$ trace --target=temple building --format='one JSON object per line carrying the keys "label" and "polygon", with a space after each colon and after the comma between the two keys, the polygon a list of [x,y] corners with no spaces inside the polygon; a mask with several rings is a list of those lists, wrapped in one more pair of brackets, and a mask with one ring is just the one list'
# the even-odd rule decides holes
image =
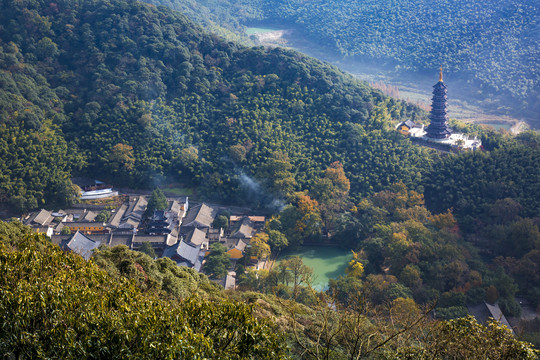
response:
{"label": "temple building", "polygon": [[447,100],[447,87],[443,81],[442,66],[440,67],[439,81],[434,86],[432,101],[432,106],[430,116],[431,123],[426,129],[426,137],[433,139],[442,139],[449,138],[452,133],[448,125],[448,113],[447,109],[448,105]]}
{"label": "temple building", "polygon": [[410,120],[403,121],[396,125],[396,130],[402,134],[409,137],[415,143],[442,151],[453,151],[462,149],[473,150],[479,149],[482,144],[480,140],[475,137],[471,137],[465,134],[457,133],[453,133],[448,124],[447,86],[443,83],[442,65],[439,74],[439,80],[434,86],[430,116],[430,124],[426,127],[421,124],[416,124]]}

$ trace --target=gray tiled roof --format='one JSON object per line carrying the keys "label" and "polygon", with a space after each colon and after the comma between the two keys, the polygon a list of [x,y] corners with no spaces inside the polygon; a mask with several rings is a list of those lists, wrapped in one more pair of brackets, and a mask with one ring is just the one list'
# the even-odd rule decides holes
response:
{"label": "gray tiled roof", "polygon": [[83,221],[86,221],[90,222],[94,221],[98,213],[93,211],[88,211],[84,217]]}
{"label": "gray tiled roof", "polygon": [[500,322],[505,325],[511,330],[513,330],[509,323],[497,304],[492,305],[485,302],[472,306],[468,305],[467,307],[469,311],[476,319],[479,323],[486,324],[490,317]]}
{"label": "gray tiled roof", "polygon": [[244,217],[241,222],[238,223],[233,231],[231,235],[231,237],[238,238],[251,238],[254,231],[253,223],[252,222],[248,217]]}
{"label": "gray tiled roof", "polygon": [[135,229],[139,227],[140,221],[132,218],[128,218],[124,220],[123,220],[118,227],[118,228],[127,229]]}
{"label": "gray tiled roof", "polygon": [[416,124],[412,121],[410,120],[408,120],[403,123],[409,127],[409,128],[413,128]]}
{"label": "gray tiled roof", "polygon": [[109,241],[108,245],[112,247],[119,245],[125,245],[129,247],[130,247],[132,242],[133,234],[116,234],[112,233],[110,238]]}
{"label": "gray tiled roof", "polygon": [[140,196],[137,198],[130,198],[130,203],[128,208],[124,215],[123,219],[131,218],[137,220],[142,220],[144,214],[148,203],[145,197],[144,196]]}
{"label": "gray tiled roof", "polygon": [[120,224],[121,220],[123,217],[128,207],[126,204],[123,204],[112,216],[109,221],[109,224],[107,225],[114,227],[118,227]]}
{"label": "gray tiled roof", "polygon": [[183,222],[183,226],[188,227],[192,226],[197,227],[210,227],[216,217],[217,211],[211,207],[203,203],[203,204],[197,206],[190,209],[186,217]]}
{"label": "gray tiled roof", "polygon": [[133,242],[136,243],[142,243],[146,242],[153,243],[163,243],[165,246],[167,239],[167,235],[135,235],[134,239],[133,237]]}
{"label": "gray tiled roof", "polygon": [[206,241],[206,233],[203,231],[197,228],[195,228],[194,230],[187,235],[185,241],[199,246],[205,242]]}
{"label": "gray tiled roof", "polygon": [[42,209],[35,217],[32,221],[43,226],[47,226],[53,219],[51,215],[51,212],[46,210]]}
{"label": "gray tiled roof", "polygon": [[244,251],[247,245],[245,241],[239,240],[236,245],[235,248],[241,251]]}
{"label": "gray tiled roof", "polygon": [[99,241],[94,241],[78,231],[73,235],[73,236],[66,246],[72,251],[82,256],[86,261],[90,258],[93,252],[93,250],[97,248],[102,243]]}
{"label": "gray tiled roof", "polygon": [[181,205],[177,200],[173,200],[171,203],[169,210],[169,211],[174,213],[177,214],[181,211]]}
{"label": "gray tiled roof", "polygon": [[195,264],[199,255],[200,251],[201,251],[200,246],[182,241],[179,246],[177,251],[178,255],[189,262],[193,265]]}

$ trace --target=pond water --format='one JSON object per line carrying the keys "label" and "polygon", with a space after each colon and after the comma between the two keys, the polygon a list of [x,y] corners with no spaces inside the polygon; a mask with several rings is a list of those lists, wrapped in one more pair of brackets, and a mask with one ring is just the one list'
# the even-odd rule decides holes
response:
{"label": "pond water", "polygon": [[313,287],[318,290],[322,290],[328,287],[329,279],[333,279],[345,274],[345,270],[349,262],[352,258],[352,253],[351,251],[333,247],[313,246],[305,246],[293,251],[282,252],[278,258],[278,262],[292,256],[298,256],[302,258],[304,264],[312,268],[314,276]]}
{"label": "pond water", "polygon": [[509,131],[511,127],[511,124],[505,123],[489,123],[485,122],[487,123],[480,123],[483,124],[488,125],[494,128],[496,129],[494,130],[504,129]]}
{"label": "pond water", "polygon": [[249,37],[251,35],[265,33],[280,30],[280,29],[271,28],[265,27],[267,28],[253,27],[250,27],[246,28],[246,33]]}

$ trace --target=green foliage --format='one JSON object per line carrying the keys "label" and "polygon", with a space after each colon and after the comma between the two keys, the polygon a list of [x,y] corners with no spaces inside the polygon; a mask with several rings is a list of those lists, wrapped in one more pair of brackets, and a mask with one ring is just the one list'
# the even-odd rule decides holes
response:
{"label": "green foliage", "polygon": [[212,278],[217,279],[222,278],[227,275],[228,271],[231,266],[230,260],[230,255],[226,252],[227,248],[223,245],[219,243],[215,243],[211,245],[210,253],[206,257],[206,262],[204,266],[204,270],[206,274]]}
{"label": "green foliage", "polygon": [[358,301],[361,296],[362,288],[362,281],[358,278],[347,276],[341,276],[336,279],[330,279],[329,284],[329,291],[332,295],[333,298],[337,300],[341,304],[346,307],[351,307],[355,305]]}
{"label": "green foliage", "polygon": [[162,258],[155,260],[147,254],[142,252],[129,250],[126,246],[117,246],[112,248],[102,247],[93,256],[95,263],[102,269],[106,271],[114,278],[125,278],[135,283],[140,290],[151,292],[181,299],[193,295],[197,295],[208,296],[216,293],[218,288],[215,284],[209,281],[207,277],[190,268],[177,266],[170,258]]}
{"label": "green foliage", "polygon": [[[74,359],[91,355],[95,358],[149,359],[160,358],[265,359],[285,359],[287,343],[292,356],[298,357],[306,352],[319,359],[318,352],[340,358],[356,356],[399,359],[406,354],[419,359],[446,359],[451,355],[466,358],[504,358],[534,359],[537,353],[529,344],[519,341],[506,329],[495,321],[484,327],[471,318],[434,322],[423,316],[411,299],[396,298],[389,307],[372,308],[358,296],[354,307],[343,307],[325,294],[317,294],[304,287],[298,289],[298,298],[310,306],[278,299],[274,296],[248,292],[223,293],[213,286],[215,296],[200,292],[200,288],[208,279],[190,269],[178,266],[169,259],[152,260],[144,254],[121,247],[102,249],[88,263],[78,255],[63,252],[42,235],[34,234],[20,223],[9,224],[0,221],[0,318],[5,330],[0,333],[0,351],[10,357],[23,358],[55,358]],[[167,277],[176,271],[175,277],[199,291],[186,297],[166,289]],[[278,320],[286,339],[271,321],[272,317]],[[359,284],[350,284],[360,292]],[[148,285],[151,281],[154,285],[152,290]]]}
{"label": "green foliage", "polygon": [[450,292],[446,292],[442,294],[437,303],[438,307],[443,308],[453,307],[458,306],[465,307],[466,305],[466,299],[465,294],[457,292],[451,291]]}
{"label": "green foliage", "polygon": [[155,251],[150,243],[146,242],[141,245],[141,247],[137,250],[147,255],[153,259],[157,258],[156,257],[156,255]]}
{"label": "green foliage", "polygon": [[437,309],[436,314],[436,315],[438,319],[447,320],[455,319],[465,317],[469,315],[469,312],[466,306],[450,306],[448,307],[442,307]]}
{"label": "green foliage", "polygon": [[70,235],[72,232],[70,227],[68,226],[64,226],[61,231],[61,234],[64,235]]}
{"label": "green foliage", "polygon": [[441,212],[451,207],[460,216],[476,216],[484,211],[486,207],[500,200],[511,198],[523,207],[522,216],[533,216],[540,213],[540,184],[537,180],[540,176],[540,147],[529,146],[522,144],[518,141],[507,141],[506,145],[487,153],[482,152],[466,153],[454,156],[448,156],[442,157],[433,163],[431,168],[423,179],[424,193],[427,206],[434,211]]}
{"label": "green foliage", "polygon": [[95,221],[98,222],[106,223],[109,219],[111,215],[111,212],[106,210],[103,210],[96,216]]}
{"label": "green foliage", "polygon": [[516,317],[520,318],[518,317],[520,316],[522,311],[521,307],[515,299],[514,297],[501,297],[503,298],[499,298],[498,303],[503,313],[507,316]]}
{"label": "green foliage", "polygon": [[[291,258],[285,259],[280,262],[280,271],[283,277],[287,276],[291,280],[293,288],[293,295],[295,299],[299,296],[300,286],[302,284],[310,286],[312,282],[313,269],[304,264],[301,258],[297,256],[292,256]],[[285,275],[284,273],[287,273],[291,275]]]}
{"label": "green foliage", "polygon": [[[351,184],[351,194],[370,193],[400,179],[409,184],[419,183],[420,173],[413,167],[423,162],[420,150],[387,128],[392,120],[411,116],[419,110],[402,102],[385,98],[381,93],[325,64],[286,49],[245,48],[204,33],[181,15],[165,8],[118,0],[103,3],[62,1],[51,4],[37,2],[30,7],[8,0],[0,16],[2,46],[4,51],[0,68],[5,79],[0,106],[10,124],[0,138],[6,144],[1,193],[20,209],[41,206],[42,199],[51,204],[61,195],[60,204],[66,203],[70,173],[84,165],[83,174],[98,173],[116,185],[146,186],[166,177],[189,186],[201,186],[201,194],[213,199],[239,203],[257,201],[264,207],[299,190],[308,188],[329,164],[339,160]],[[38,158],[43,174],[26,173],[8,154],[32,143],[22,135],[13,142],[13,124],[22,129],[24,124],[34,124],[24,130],[37,136],[50,127],[56,135],[39,136],[46,151],[23,151],[30,159]],[[256,191],[243,185],[241,174],[256,178],[260,184]],[[80,154],[85,154],[87,163],[82,162]],[[25,27],[27,23],[45,24]]]}
{"label": "green foliage", "polygon": [[424,359],[444,359],[449,357],[459,359],[471,358],[476,359],[517,359],[532,360],[536,359],[538,355],[538,351],[533,349],[528,343],[518,341],[507,327],[495,321],[489,322],[487,326],[481,325],[471,316],[463,318],[442,322],[434,335],[432,346],[419,353],[417,358]]}
{"label": "green foliage", "polygon": [[17,225],[0,224],[0,320],[4,328],[0,335],[0,352],[6,356],[21,359],[53,358],[76,359],[88,357],[108,359],[204,358],[227,359],[268,359],[285,358],[284,345],[269,322],[254,319],[251,306],[226,300],[212,301],[191,297],[182,301],[161,299],[152,294],[141,292],[136,283],[122,278],[115,279],[97,266],[93,261],[87,262],[78,255],[63,252],[42,235],[35,235]]}
{"label": "green foliage", "polygon": [[270,246],[271,250],[273,253],[277,253],[282,250],[288,246],[288,240],[284,234],[277,230],[267,230],[268,238],[268,245]]}
{"label": "green foliage", "polygon": [[[538,43],[534,30],[538,23],[535,14],[537,10],[536,4],[521,2],[517,0],[506,0],[496,6],[478,0],[470,1],[448,1],[438,6],[427,0],[418,1],[400,0],[393,2],[346,0],[319,0],[306,2],[301,0],[247,0],[216,5],[202,4],[196,7],[202,13],[208,13],[223,27],[232,17],[236,30],[238,22],[248,24],[258,20],[295,27],[309,38],[346,56],[356,56],[367,62],[371,62],[398,72],[423,73],[437,69],[442,63],[448,74],[462,83],[462,92],[482,100],[486,106],[504,113],[509,107],[533,117],[540,105],[538,98],[538,65],[532,60],[538,58],[538,47],[530,45]],[[172,3],[186,9],[188,1],[170,0],[166,4]],[[206,26],[209,20],[202,20],[200,14],[195,19]]]}
{"label": "green foliage", "polygon": [[229,219],[227,216],[223,215],[218,215],[214,220],[213,224],[212,222],[212,227],[218,229],[218,228],[225,229],[229,227]]}
{"label": "green foliage", "polygon": [[168,202],[166,198],[161,189],[157,188],[152,192],[152,193],[148,201],[146,212],[150,217],[156,210],[166,210],[168,207]]}

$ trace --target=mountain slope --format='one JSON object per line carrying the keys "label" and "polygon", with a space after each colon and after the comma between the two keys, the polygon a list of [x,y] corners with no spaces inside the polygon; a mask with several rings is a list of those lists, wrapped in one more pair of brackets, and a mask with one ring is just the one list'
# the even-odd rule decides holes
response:
{"label": "mountain slope", "polygon": [[[80,164],[87,163],[83,171],[120,184],[139,186],[156,185],[166,177],[190,185],[207,185],[202,192],[210,197],[239,202],[245,201],[246,189],[242,184],[242,175],[257,176],[276,154],[283,154],[295,168],[293,190],[305,188],[333,161],[340,160],[352,175],[353,193],[372,192],[400,179],[408,183],[418,183],[418,172],[412,167],[420,162],[420,151],[387,129],[391,120],[414,115],[417,109],[385,97],[380,93],[326,65],[290,51],[279,49],[245,48],[205,33],[181,15],[166,8],[125,1],[60,1],[53,3],[42,1],[21,2],[5,0],[0,18],[2,47],[15,47],[20,63],[38,76],[59,100],[51,99],[56,105],[37,122],[62,129],[57,133],[73,145]],[[22,120],[8,111],[1,122],[22,125]],[[28,131],[41,132],[39,124]],[[258,177],[264,188],[266,179]],[[387,161],[387,152],[391,154],[392,161]]]}
{"label": "mountain slope", "polygon": [[[56,358],[69,359],[91,358],[96,359],[200,359],[204,358],[221,359],[285,359],[285,347],[274,326],[268,321],[254,318],[251,306],[223,299],[208,300],[199,295],[180,299],[161,297],[153,291],[143,292],[135,283],[120,276],[115,278],[103,271],[92,261],[88,262],[78,255],[66,253],[51,243],[45,235],[31,234],[31,229],[15,224],[0,223],[0,318],[2,325],[0,336],[0,351],[4,356],[22,359]],[[137,272],[145,273],[140,264]]]}
{"label": "mountain slope", "polygon": [[540,105],[540,69],[536,60],[539,56],[540,34],[537,14],[540,8],[539,1],[522,2],[517,0],[507,0],[493,4],[477,0],[471,1],[455,0],[443,2],[398,0],[387,1],[329,0],[304,1],[300,0],[246,0],[232,4],[227,2],[214,3],[209,1],[193,4],[185,0],[154,0],[150,2],[163,4],[175,8],[196,7],[198,11],[192,10],[188,13],[192,19],[204,25],[208,23],[197,14],[210,13],[214,23],[234,31],[244,31],[239,26],[261,21],[296,27],[316,43],[330,48],[346,56],[359,56],[364,61],[372,61],[386,68],[394,68],[399,72],[418,74],[431,72],[443,64],[448,75],[460,80],[462,100],[473,97],[482,102],[484,107],[498,112],[530,117],[534,122]]}

